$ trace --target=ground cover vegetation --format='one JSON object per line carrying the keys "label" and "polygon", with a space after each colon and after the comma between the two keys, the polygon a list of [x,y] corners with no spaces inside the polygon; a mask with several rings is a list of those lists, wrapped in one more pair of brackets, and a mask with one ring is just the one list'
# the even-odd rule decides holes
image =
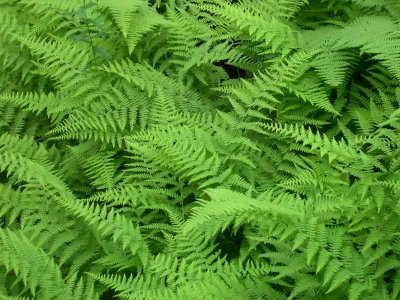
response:
{"label": "ground cover vegetation", "polygon": [[400,6],[398,0],[91,0],[0,0],[0,299],[130,299],[134,300],[213,299],[326,299],[400,299],[400,158]]}

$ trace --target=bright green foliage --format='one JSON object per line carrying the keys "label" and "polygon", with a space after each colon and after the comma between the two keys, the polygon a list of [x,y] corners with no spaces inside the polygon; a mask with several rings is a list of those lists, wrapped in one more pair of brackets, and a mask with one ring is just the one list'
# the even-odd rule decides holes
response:
{"label": "bright green foliage", "polygon": [[218,300],[351,299],[400,299],[400,5],[398,0],[96,0],[0,0],[0,299],[77,300],[107,299],[158,300],[214,299]]}

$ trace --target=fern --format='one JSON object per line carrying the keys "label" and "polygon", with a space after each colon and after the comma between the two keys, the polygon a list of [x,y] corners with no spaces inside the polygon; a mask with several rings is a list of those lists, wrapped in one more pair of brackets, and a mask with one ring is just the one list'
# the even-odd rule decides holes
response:
{"label": "fern", "polygon": [[398,299],[400,289],[399,214],[400,162],[399,9],[398,2],[389,0],[326,0],[322,1],[268,0],[204,0],[66,1],[0,0],[0,299],[7,299],[264,299]]}

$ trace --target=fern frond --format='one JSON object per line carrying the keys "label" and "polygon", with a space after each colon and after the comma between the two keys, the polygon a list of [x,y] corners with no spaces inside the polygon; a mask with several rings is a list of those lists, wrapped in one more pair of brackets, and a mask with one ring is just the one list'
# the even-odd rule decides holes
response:
{"label": "fern frond", "polygon": [[[49,256],[40,249],[34,246],[29,239],[20,232],[15,232],[8,230],[0,229],[0,239],[1,263],[6,266],[9,271],[13,270],[18,277],[22,279],[23,283],[29,288],[32,294],[45,299],[57,298],[62,299],[70,299],[75,296],[80,295],[74,293],[63,279],[59,268]],[[86,294],[75,299],[98,299],[93,295]],[[25,263],[29,257],[29,264]]]}

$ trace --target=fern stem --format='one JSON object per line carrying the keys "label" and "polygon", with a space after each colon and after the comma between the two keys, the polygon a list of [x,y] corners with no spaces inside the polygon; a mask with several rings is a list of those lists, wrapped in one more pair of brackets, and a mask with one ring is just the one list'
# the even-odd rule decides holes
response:
{"label": "fern stem", "polygon": [[[85,8],[85,15],[84,13],[85,22],[85,26],[86,26],[89,37],[89,41],[92,51],[94,59],[95,64],[97,65],[97,59],[96,54],[93,47],[93,40],[91,34],[89,30],[89,25],[87,19],[86,10]],[[86,8],[86,0],[83,0],[84,6]]]}

